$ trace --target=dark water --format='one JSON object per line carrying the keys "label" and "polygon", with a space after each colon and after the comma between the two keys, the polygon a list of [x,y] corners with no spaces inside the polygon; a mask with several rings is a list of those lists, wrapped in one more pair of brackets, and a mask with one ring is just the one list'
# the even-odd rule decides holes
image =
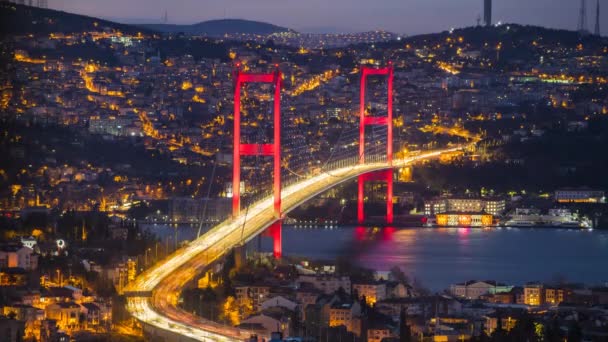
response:
{"label": "dark water", "polygon": [[442,290],[452,283],[475,279],[497,280],[511,284],[523,284],[529,281],[550,281],[560,277],[571,281],[592,284],[603,284],[608,281],[608,232],[559,229],[518,229],[514,228],[480,229],[452,228],[447,229],[429,228],[384,228],[380,229],[347,227],[332,229],[296,229],[292,227],[284,227],[284,254],[307,256],[311,258],[335,258],[341,253],[349,256],[360,265],[380,271],[387,271],[394,266],[399,266],[413,279],[434,290]]}
{"label": "dark water", "polygon": [[[314,228],[298,228],[291,226],[283,226],[283,255],[303,256],[308,258],[333,260],[339,256],[347,256],[358,264],[380,271],[387,271],[394,266],[400,266],[407,274],[429,288],[437,291],[447,288],[452,283],[475,279],[495,280],[511,284],[523,284],[529,281],[552,281],[558,277],[570,281],[591,284],[603,284],[608,281],[608,231],[586,230],[514,228],[476,229],[454,228],[445,229],[431,228],[364,228],[360,227]],[[165,226],[151,226],[150,230],[160,236],[172,235],[175,229]],[[191,239],[197,233],[195,228],[179,227],[179,238]],[[262,238],[262,250],[271,251],[270,238]]]}

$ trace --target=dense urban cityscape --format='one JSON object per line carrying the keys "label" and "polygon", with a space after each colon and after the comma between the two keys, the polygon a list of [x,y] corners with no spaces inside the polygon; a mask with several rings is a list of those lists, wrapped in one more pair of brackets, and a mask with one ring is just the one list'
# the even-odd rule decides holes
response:
{"label": "dense urban cityscape", "polygon": [[608,179],[608,38],[602,35],[600,1],[582,1],[571,31],[494,21],[492,0],[479,1],[482,15],[473,26],[414,36],[382,30],[338,33],[307,33],[266,23],[239,19],[219,19],[191,25],[170,24],[166,10],[159,24],[125,24],[50,9],[47,0],[0,1],[0,205],[0,341],[242,341],[255,342],[370,341],[608,341]]}

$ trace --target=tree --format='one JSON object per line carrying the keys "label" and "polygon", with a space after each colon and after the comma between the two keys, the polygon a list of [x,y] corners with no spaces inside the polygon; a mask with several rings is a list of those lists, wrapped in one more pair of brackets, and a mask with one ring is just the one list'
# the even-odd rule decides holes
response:
{"label": "tree", "polygon": [[222,306],[222,311],[220,315],[220,320],[228,323],[234,326],[240,324],[239,310],[239,306],[236,299],[232,296],[228,296],[224,302]]}
{"label": "tree", "polygon": [[244,318],[249,316],[254,312],[253,301],[251,298],[248,297],[238,302],[238,309],[240,317]]}
{"label": "tree", "polygon": [[406,309],[403,308],[400,313],[399,328],[400,335],[399,342],[411,342],[411,329],[409,325],[407,323],[407,313]]}
{"label": "tree", "polygon": [[527,341],[531,342],[539,340],[536,334],[536,329],[534,321],[531,316],[527,314],[523,314],[523,315],[519,317],[514,327],[509,331],[508,336],[511,340],[523,341]]}
{"label": "tree", "polygon": [[498,341],[496,342],[506,341],[507,334],[506,333],[502,326],[502,312],[498,311],[496,313],[497,325],[496,329],[492,332],[491,336],[491,341]]}
{"label": "tree", "polygon": [[582,330],[578,322],[573,322],[569,328],[568,329],[568,334],[567,338],[568,342],[577,342],[581,341],[582,337]]}
{"label": "tree", "polygon": [[407,275],[403,272],[399,266],[395,266],[390,269],[389,277],[390,277],[394,280],[400,282],[400,283],[409,284],[409,279]]}
{"label": "tree", "polygon": [[549,323],[544,326],[545,332],[544,330],[544,335],[545,341],[551,342],[555,341],[559,341],[563,339],[562,338],[558,319],[554,316]]}

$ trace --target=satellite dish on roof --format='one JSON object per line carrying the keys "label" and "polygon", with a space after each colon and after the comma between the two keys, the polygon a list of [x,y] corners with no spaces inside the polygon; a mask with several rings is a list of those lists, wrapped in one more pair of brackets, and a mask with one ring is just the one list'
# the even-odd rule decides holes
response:
{"label": "satellite dish on roof", "polygon": [[62,239],[58,239],[57,241],[56,239],[56,244],[59,249],[64,249],[66,246],[66,242]]}

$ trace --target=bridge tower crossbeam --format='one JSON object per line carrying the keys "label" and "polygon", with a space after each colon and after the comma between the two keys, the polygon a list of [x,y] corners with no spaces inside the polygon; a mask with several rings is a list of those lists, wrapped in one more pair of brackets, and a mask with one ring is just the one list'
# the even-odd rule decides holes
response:
{"label": "bridge tower crossbeam", "polygon": [[[387,67],[379,68],[375,68],[367,66],[361,66],[360,91],[360,128],[359,151],[359,164],[365,164],[365,127],[369,125],[383,125],[387,126],[387,163],[392,166],[393,151],[392,140],[393,134],[392,130],[393,126],[393,89],[394,69],[392,64],[390,61]],[[367,77],[372,75],[386,75],[388,79],[387,102],[387,117],[381,117],[365,116],[365,94]]]}
{"label": "bridge tower crossbeam", "polygon": [[[233,217],[237,217],[240,213],[240,206],[241,156],[272,156],[274,160],[273,163],[273,188],[274,210],[277,221],[269,228],[269,232],[273,240],[273,250],[275,257],[279,258],[282,253],[281,214],[281,179],[280,148],[281,144],[280,105],[281,81],[282,77],[277,65],[277,69],[272,73],[242,73],[238,64],[234,74],[235,85],[234,92],[234,115],[233,160],[232,211]],[[247,83],[269,83],[274,85],[273,110],[273,143],[269,144],[241,144],[241,87]]]}

